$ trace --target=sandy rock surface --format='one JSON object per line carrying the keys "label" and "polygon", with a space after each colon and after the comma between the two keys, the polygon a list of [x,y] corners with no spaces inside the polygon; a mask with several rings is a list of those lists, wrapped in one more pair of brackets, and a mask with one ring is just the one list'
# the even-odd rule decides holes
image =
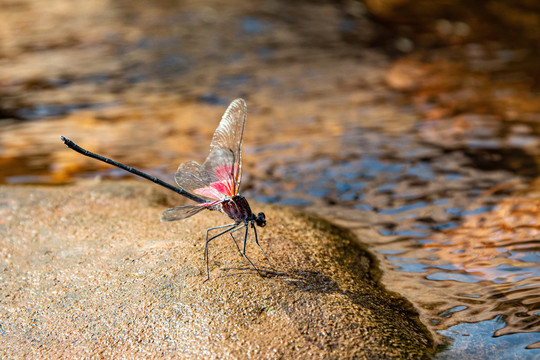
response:
{"label": "sandy rock surface", "polygon": [[408,302],[378,286],[376,265],[371,257],[356,245],[350,234],[323,221],[279,208],[251,204],[254,212],[265,211],[269,224],[259,231],[260,242],[274,268],[270,268],[252,240],[248,242],[247,254],[265,276],[261,277],[239,254],[230,237],[223,237],[210,244],[210,281],[204,282],[206,275],[203,254],[205,228],[227,223],[227,218],[219,213],[207,212],[181,222],[159,223],[161,210],[173,205],[169,196],[152,185],[135,182],[103,183],[90,182],[60,187],[0,186],[0,358],[67,358],[97,356],[108,358],[270,358],[420,358],[433,344]]}

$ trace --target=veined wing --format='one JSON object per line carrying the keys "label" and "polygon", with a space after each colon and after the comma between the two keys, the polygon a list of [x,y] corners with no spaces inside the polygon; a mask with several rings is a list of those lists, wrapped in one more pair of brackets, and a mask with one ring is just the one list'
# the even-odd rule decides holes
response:
{"label": "veined wing", "polygon": [[223,116],[214,134],[210,147],[210,154],[205,163],[206,164],[212,155],[213,152],[219,149],[229,149],[232,153],[232,161],[230,164],[232,171],[232,177],[234,185],[233,196],[238,193],[241,181],[241,169],[242,165],[241,150],[243,136],[247,114],[247,105],[243,99],[235,99],[229,106]]}
{"label": "veined wing", "polygon": [[232,197],[238,193],[241,179],[241,148],[246,116],[246,102],[242,99],[236,99],[230,104],[222,118],[214,134],[210,148],[210,152],[204,164],[192,161],[181,164],[176,173],[175,178],[178,185],[183,189],[206,200],[211,201],[221,200],[226,196]]}
{"label": "veined wing", "polygon": [[211,151],[204,164],[192,161],[184,163],[179,167],[175,177],[176,182],[181,188],[210,202],[220,201],[227,196],[232,198],[236,193],[235,175],[237,172],[237,164],[234,163],[234,157],[233,153],[230,149],[220,148],[216,148]]}
{"label": "veined wing", "polygon": [[161,216],[161,221],[163,222],[168,221],[172,221],[184,219],[192,216],[196,214],[202,210],[208,208],[202,204],[200,205],[191,205],[187,206],[175,207],[164,210]]}
{"label": "veined wing", "polygon": [[209,185],[208,187],[201,189],[194,190],[195,193],[203,196],[207,193],[212,194],[217,190],[222,196],[234,197],[237,193],[237,189],[235,179],[235,175],[237,174],[238,166],[234,161],[234,155],[230,148],[214,148],[210,153],[202,167],[201,176]]}
{"label": "veined wing", "polygon": [[175,180],[179,187],[190,193],[203,198],[209,201],[213,201],[223,199],[224,195],[211,186],[211,182],[204,169],[202,164],[194,161],[189,161],[180,165],[175,175]]}

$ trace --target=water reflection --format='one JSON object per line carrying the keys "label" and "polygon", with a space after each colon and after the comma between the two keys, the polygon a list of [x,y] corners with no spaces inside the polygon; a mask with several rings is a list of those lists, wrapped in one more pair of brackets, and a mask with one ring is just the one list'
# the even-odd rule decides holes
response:
{"label": "water reflection", "polygon": [[[472,335],[484,337],[492,318],[504,319],[492,334],[498,336],[531,332],[530,336],[513,337],[510,343],[517,344],[530,339],[526,346],[532,348],[540,346],[537,342],[540,329],[540,255],[538,244],[540,229],[540,195],[517,195],[528,181],[528,177],[518,175],[503,165],[513,161],[509,154],[519,154],[519,149],[498,149],[506,154],[504,163],[495,158],[487,169],[477,167],[477,158],[470,157],[457,146],[453,149],[420,141],[422,133],[401,134],[399,142],[373,129],[358,128],[351,126],[340,139],[345,154],[351,157],[349,143],[357,143],[355,150],[362,153],[349,160],[321,158],[314,161],[298,158],[285,164],[274,164],[272,174],[260,188],[256,182],[250,191],[255,196],[267,187],[280,187],[280,192],[274,200],[297,199],[290,203],[336,204],[340,207],[353,207],[376,212],[375,227],[385,240],[370,245],[378,254],[386,271],[386,284],[392,289],[404,294],[421,307],[424,321],[440,334],[456,338],[457,349],[461,349],[463,342],[453,331],[466,323],[477,323]],[[364,213],[347,210],[348,222],[353,229],[366,218]],[[477,131],[461,137],[463,142],[468,137],[479,136]],[[295,182],[288,190],[278,184]],[[337,211],[328,209],[327,215]]]}
{"label": "water reflection", "polygon": [[[311,206],[351,227],[379,258],[386,287],[406,295],[420,310],[422,319],[433,332],[456,339],[449,355],[470,358],[476,342],[483,342],[495,357],[537,357],[538,340],[540,329],[540,279],[539,214],[540,140],[537,59],[525,48],[516,50],[497,41],[479,41],[485,30],[474,17],[483,11],[523,29],[516,42],[526,41],[537,29],[537,14],[530,12],[531,26],[513,14],[524,9],[504,0],[496,3],[505,9],[461,2],[452,11],[466,13],[462,20],[454,20],[434,2],[369,1],[369,10],[392,23],[406,20],[404,35],[390,39],[392,50],[407,54],[420,44],[436,45],[418,56],[394,61],[370,47],[379,41],[387,46],[382,29],[365,16],[368,4],[348,0],[340,10],[335,3],[305,2],[293,7],[279,1],[263,2],[252,8],[240,2],[179,2],[59,1],[61,12],[46,1],[20,1],[8,8],[0,37],[0,121],[0,183],[59,183],[77,176],[125,176],[121,173],[65,150],[57,135],[68,135],[84,146],[169,180],[179,162],[204,159],[208,142],[223,109],[234,96],[248,97],[249,119],[246,134],[243,189],[249,197],[262,202]],[[431,14],[432,18],[422,25],[422,16],[402,16],[408,14]],[[410,5],[396,16],[392,6]],[[368,236],[372,227],[382,236]],[[34,14],[41,22],[27,22]]]}
{"label": "water reflection", "polygon": [[[538,337],[538,333],[518,333],[501,337],[492,337],[501,329],[507,326],[502,316],[498,316],[493,319],[484,321],[477,323],[464,323],[450,327],[448,330],[440,330],[440,334],[454,339],[451,354],[441,353],[437,358],[444,359],[453,359],[457,358],[476,359],[493,359],[497,358],[506,359],[537,359],[540,355],[540,349],[533,349],[528,345],[537,341]],[[478,342],[485,344],[480,352],[478,348]],[[516,353],[515,349],[527,349]]]}

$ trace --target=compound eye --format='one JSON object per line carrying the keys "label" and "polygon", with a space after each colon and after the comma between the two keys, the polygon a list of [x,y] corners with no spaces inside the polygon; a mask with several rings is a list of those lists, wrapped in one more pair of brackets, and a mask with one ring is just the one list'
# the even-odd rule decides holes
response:
{"label": "compound eye", "polygon": [[264,227],[266,224],[265,214],[261,212],[257,215],[256,222],[259,227]]}

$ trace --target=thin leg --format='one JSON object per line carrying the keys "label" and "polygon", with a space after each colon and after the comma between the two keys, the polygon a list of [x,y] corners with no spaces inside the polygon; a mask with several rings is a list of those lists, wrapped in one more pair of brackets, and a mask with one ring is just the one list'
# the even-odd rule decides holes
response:
{"label": "thin leg", "polygon": [[249,228],[250,227],[246,224],[244,224],[244,225],[246,229],[245,234],[243,251],[243,255],[248,261],[251,265],[257,272],[262,278],[263,276],[261,273],[249,258],[245,253],[247,240]]}
{"label": "thin leg", "polygon": [[234,224],[230,224],[208,228],[206,232],[206,241],[208,241],[209,232],[213,230],[227,227],[231,227],[231,228],[237,225],[235,222]]}
{"label": "thin leg", "polygon": [[249,227],[247,223],[244,225],[246,225],[246,229],[245,234],[243,246],[243,254],[245,257],[246,251],[246,247],[247,243],[248,233]]}
{"label": "thin leg", "polygon": [[[207,274],[207,279],[204,281],[208,281],[210,279],[209,274],[209,265],[208,246],[209,242],[218,237],[232,230],[237,226],[240,224],[235,223],[233,224],[226,225],[210,228],[207,231],[207,239],[206,237],[204,256],[206,260]],[[208,233],[209,231],[214,229],[225,228],[225,227],[229,227],[227,229],[215,235],[210,238],[208,238]]]}
{"label": "thin leg", "polygon": [[233,235],[234,232],[239,230],[243,228],[241,227],[239,227],[235,229],[229,233],[231,236],[241,256],[242,256],[242,253],[239,247],[235,237]]}
{"label": "thin leg", "polygon": [[252,229],[253,227],[255,237],[255,241],[257,245],[260,249],[268,263],[270,267],[274,270],[273,266],[272,265],[269,260],[264,251],[260,245],[258,241],[258,238],[256,228],[254,225],[253,221],[251,224]]}

